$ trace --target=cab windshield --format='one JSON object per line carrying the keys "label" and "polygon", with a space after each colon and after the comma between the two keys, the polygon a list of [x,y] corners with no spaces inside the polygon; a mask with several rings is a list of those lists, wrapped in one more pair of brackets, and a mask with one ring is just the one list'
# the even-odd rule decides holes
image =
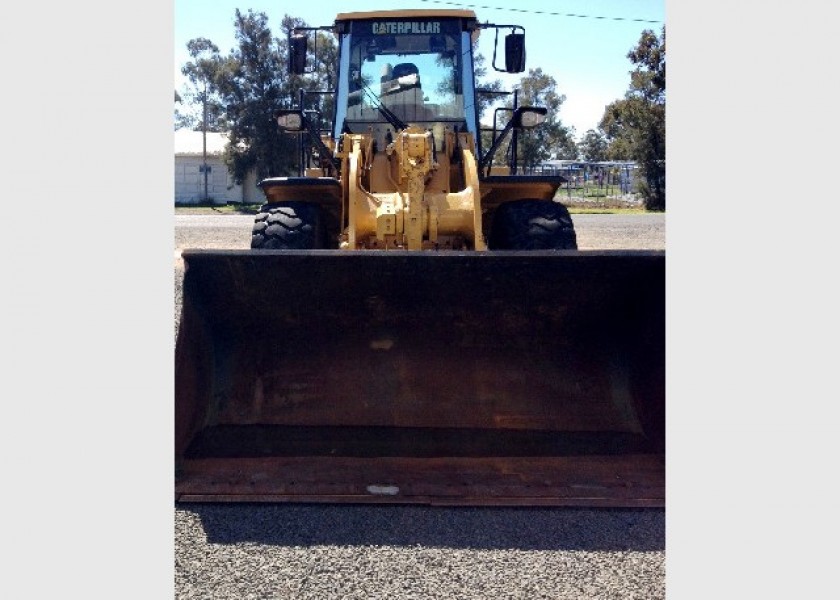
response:
{"label": "cab windshield", "polygon": [[428,22],[418,23],[404,22],[376,23],[354,23],[354,30],[348,38],[349,46],[342,50],[349,52],[348,71],[345,122],[346,129],[355,132],[364,131],[373,124],[390,122],[389,113],[406,124],[448,121],[464,121],[464,99],[463,95],[461,37],[457,22]]}

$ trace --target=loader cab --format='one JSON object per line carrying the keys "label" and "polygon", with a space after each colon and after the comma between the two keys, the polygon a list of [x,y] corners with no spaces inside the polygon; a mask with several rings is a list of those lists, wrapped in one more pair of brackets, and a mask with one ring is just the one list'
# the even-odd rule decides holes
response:
{"label": "loader cab", "polygon": [[426,129],[439,130],[456,128],[477,133],[470,35],[474,29],[472,20],[463,17],[426,17],[380,18],[350,14],[339,16],[336,22],[339,39],[339,67],[334,134],[336,138],[343,132],[362,133],[372,131],[378,142],[382,143],[388,134],[394,135],[395,123],[416,124]]}
{"label": "loader cab", "polygon": [[[335,87],[331,90],[301,92],[300,109],[281,110],[275,115],[282,130],[292,133],[307,131],[320,156],[332,153],[319,139],[329,132],[330,139],[338,141],[346,133],[371,135],[376,152],[382,152],[399,131],[413,125],[432,132],[435,150],[440,152],[445,137],[452,133],[469,133],[476,146],[482,171],[493,162],[493,154],[509,131],[497,131],[494,123],[491,149],[483,153],[477,94],[489,91],[476,89],[472,48],[482,29],[496,30],[491,68],[499,72],[520,73],[525,70],[525,35],[522,26],[479,23],[473,10],[448,10],[407,10],[340,13],[331,27],[296,27],[289,35],[289,73],[300,75],[315,73],[306,53],[311,49],[318,55],[317,35],[310,39],[307,33],[320,30],[333,32],[338,39]],[[333,96],[331,124],[324,128],[312,125],[322,123],[318,110],[306,110],[306,94],[328,94]],[[512,108],[499,110],[515,111],[518,106],[515,92]],[[317,113],[317,119],[308,118],[305,113]],[[504,53],[503,65],[496,61],[501,58],[500,47]],[[500,31],[512,31],[501,40]],[[516,147],[516,134],[514,130],[511,144]]]}

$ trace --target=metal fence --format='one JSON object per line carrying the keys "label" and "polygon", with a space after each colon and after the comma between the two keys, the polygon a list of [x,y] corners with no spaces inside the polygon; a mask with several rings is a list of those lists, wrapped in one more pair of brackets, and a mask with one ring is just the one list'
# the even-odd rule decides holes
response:
{"label": "metal fence", "polygon": [[632,162],[587,162],[553,161],[538,166],[532,169],[525,170],[525,173],[541,175],[560,175],[566,178],[567,182],[560,188],[570,197],[595,198],[624,197],[639,195],[638,185],[640,180],[639,168]]}

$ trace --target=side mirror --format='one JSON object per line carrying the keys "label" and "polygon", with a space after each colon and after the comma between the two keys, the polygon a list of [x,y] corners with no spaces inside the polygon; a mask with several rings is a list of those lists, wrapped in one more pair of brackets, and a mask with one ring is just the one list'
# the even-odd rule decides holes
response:
{"label": "side mirror", "polygon": [[289,70],[291,74],[304,74],[306,71],[306,64],[307,38],[305,34],[290,34],[289,41]]}
{"label": "side mirror", "polygon": [[302,111],[294,109],[286,109],[280,110],[274,115],[281,130],[291,133],[294,133],[302,131],[306,128],[306,122]]}
{"label": "side mirror", "polygon": [[520,73],[525,71],[525,33],[510,33],[505,38],[505,70],[509,73]]}

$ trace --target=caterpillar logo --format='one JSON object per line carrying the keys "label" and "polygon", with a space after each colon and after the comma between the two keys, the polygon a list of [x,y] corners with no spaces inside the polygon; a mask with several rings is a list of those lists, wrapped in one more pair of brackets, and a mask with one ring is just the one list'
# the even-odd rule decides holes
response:
{"label": "caterpillar logo", "polygon": [[440,34],[440,22],[401,22],[375,22],[372,26],[372,34]]}

